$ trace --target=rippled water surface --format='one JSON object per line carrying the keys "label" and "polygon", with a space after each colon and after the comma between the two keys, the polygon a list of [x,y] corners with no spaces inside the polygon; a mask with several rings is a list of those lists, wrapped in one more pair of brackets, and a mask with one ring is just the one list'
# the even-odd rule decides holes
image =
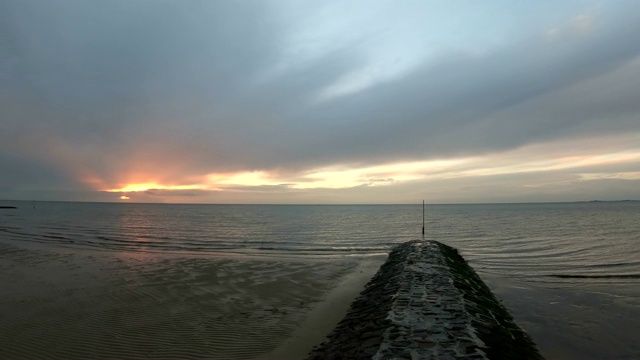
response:
{"label": "rippled water surface", "polygon": [[[426,238],[438,240],[457,248],[511,311],[518,323],[528,331],[548,358],[565,359],[640,358],[640,202],[594,202],[590,203],[466,205],[434,205],[426,207]],[[94,255],[117,254],[127,257],[168,256],[174,259],[215,259],[233,256],[255,262],[270,257],[309,259],[361,259],[374,254],[387,253],[393,244],[419,238],[422,224],[421,205],[316,206],[272,205],[185,205],[24,202],[1,202],[19,209],[0,209],[0,244],[6,248],[1,261],[9,261],[12,251]],[[318,273],[329,281],[336,274],[326,271]],[[14,272],[20,265],[11,266]]]}

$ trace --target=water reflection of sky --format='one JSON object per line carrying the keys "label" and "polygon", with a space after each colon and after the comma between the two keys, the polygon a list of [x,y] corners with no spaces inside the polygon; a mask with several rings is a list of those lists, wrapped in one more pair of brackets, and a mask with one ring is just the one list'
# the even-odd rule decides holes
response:
{"label": "water reflection of sky", "polygon": [[[635,329],[640,328],[640,289],[637,279],[626,275],[640,275],[640,202],[604,203],[465,205],[426,206],[426,238],[438,240],[457,248],[543,349],[559,354],[556,358],[604,358],[606,354],[639,354]],[[100,251],[132,268],[141,263],[161,262],[168,257],[211,257],[234,253],[249,254],[253,257],[266,256],[276,253],[292,257],[311,254],[316,258],[367,254],[385,252],[395,243],[419,238],[422,224],[421,205],[372,206],[233,206],[130,204],[41,203],[34,212],[29,203],[15,202],[19,209],[10,216],[0,218],[0,241],[16,245],[35,244],[55,252],[77,250],[86,253]],[[260,250],[267,247],[277,250]]]}

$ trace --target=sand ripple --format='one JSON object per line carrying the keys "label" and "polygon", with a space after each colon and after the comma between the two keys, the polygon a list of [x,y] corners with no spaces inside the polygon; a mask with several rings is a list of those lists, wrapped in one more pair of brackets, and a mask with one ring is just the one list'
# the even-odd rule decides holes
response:
{"label": "sand ripple", "polygon": [[271,351],[290,335],[314,303],[342,276],[352,269],[354,263],[343,260],[266,260],[172,257],[147,257],[141,253],[92,253],[80,254],[19,249],[3,245],[0,251],[0,279],[5,287],[5,296],[0,301],[0,358],[185,358],[237,359],[258,358]]}

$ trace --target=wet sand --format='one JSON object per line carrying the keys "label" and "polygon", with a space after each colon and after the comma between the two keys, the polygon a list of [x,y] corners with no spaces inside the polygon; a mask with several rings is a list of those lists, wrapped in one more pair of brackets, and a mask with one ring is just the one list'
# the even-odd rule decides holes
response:
{"label": "wet sand", "polygon": [[268,359],[304,359],[314,347],[320,345],[347,313],[350,306],[387,258],[386,254],[380,256],[374,256],[361,260],[356,268],[345,276],[336,286],[325,294],[320,302],[306,315],[306,319],[300,323],[291,336],[276,349],[264,357]]}
{"label": "wet sand", "polygon": [[136,252],[82,251],[75,249],[29,249],[0,243],[0,283],[4,287],[0,304],[0,358],[201,358],[224,359],[269,358],[300,358],[321,341],[342,317],[352,301],[384,260],[384,256],[351,258],[259,257],[207,257]]}

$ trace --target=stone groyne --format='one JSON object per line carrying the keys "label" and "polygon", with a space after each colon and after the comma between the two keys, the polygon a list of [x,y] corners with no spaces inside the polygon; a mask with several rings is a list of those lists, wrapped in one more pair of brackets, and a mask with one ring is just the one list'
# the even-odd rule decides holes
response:
{"label": "stone groyne", "polygon": [[456,249],[435,241],[423,241],[415,240],[396,246],[380,269],[352,305],[347,315],[328,336],[328,340],[313,350],[308,359],[494,359],[542,359],[534,343],[514,322],[507,310],[499,302],[475,272],[459,254]]}

